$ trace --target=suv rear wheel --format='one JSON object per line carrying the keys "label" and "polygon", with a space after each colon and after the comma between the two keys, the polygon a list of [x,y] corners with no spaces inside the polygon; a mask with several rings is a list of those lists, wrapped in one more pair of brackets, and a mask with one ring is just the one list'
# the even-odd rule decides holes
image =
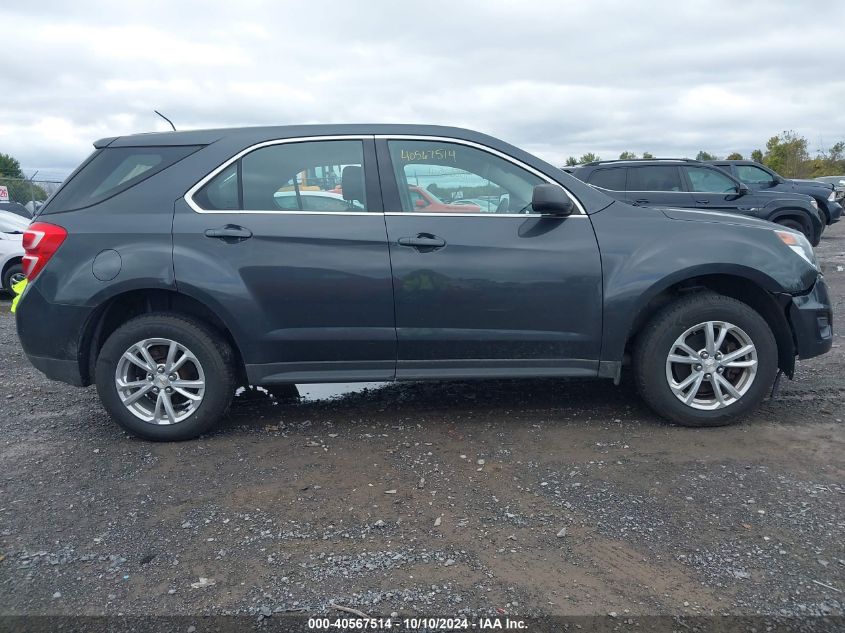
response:
{"label": "suv rear wheel", "polygon": [[725,425],[734,422],[755,408],[770,389],[777,370],[777,345],[770,328],[762,316],[746,304],[732,298],[708,292],[692,295],[675,301],[655,315],[640,334],[634,352],[634,370],[637,387],[644,400],[659,414],[685,426],[700,427]]}
{"label": "suv rear wheel", "polygon": [[162,313],[139,316],[127,322],[112,333],[103,345],[96,363],[95,380],[100,397],[106,409],[121,426],[132,434],[149,440],[166,441],[191,439],[209,430],[226,412],[231,402],[235,381],[231,348],[221,336],[200,322],[183,316]]}

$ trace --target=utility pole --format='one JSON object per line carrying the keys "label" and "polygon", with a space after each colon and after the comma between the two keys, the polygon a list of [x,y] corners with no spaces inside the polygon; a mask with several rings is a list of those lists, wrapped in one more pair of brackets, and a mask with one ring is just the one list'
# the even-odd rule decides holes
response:
{"label": "utility pole", "polygon": [[32,205],[32,209],[31,213],[35,216],[36,208],[34,194],[34,185],[33,181],[38,172],[37,169],[29,179],[31,199]]}

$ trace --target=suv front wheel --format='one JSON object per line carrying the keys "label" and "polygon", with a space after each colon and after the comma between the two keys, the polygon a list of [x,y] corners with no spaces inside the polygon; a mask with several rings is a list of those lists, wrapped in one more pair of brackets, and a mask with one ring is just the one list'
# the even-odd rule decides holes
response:
{"label": "suv front wheel", "polygon": [[751,411],[760,403],[771,387],[777,370],[777,345],[771,330],[761,315],[746,304],[726,296],[706,292],[692,295],[673,302],[655,315],[640,334],[634,350],[634,370],[637,387],[644,400],[659,414],[685,426],[699,427],[728,425]]}
{"label": "suv front wheel", "polygon": [[114,419],[125,429],[136,436],[155,441],[167,441],[191,439],[209,430],[226,412],[230,404],[235,383],[231,348],[221,336],[200,322],[180,315],[160,313],[144,315],[132,319],[113,332],[104,343],[96,362],[95,379],[98,392],[105,407]]}

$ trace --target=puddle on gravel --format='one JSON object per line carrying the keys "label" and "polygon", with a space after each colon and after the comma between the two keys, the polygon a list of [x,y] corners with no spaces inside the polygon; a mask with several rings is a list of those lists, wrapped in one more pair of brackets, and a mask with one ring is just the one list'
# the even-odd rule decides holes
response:
{"label": "puddle on gravel", "polygon": [[362,392],[366,390],[374,390],[383,388],[393,383],[383,382],[362,382],[360,383],[337,383],[315,384],[298,384],[297,388],[300,394],[301,402],[311,402],[331,400],[342,397],[346,395]]}

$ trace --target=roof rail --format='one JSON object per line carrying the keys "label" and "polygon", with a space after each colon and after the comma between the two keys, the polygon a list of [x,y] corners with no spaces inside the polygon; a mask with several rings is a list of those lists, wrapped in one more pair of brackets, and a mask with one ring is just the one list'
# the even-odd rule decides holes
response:
{"label": "roof rail", "polygon": [[702,162],[695,159],[685,158],[635,158],[631,159],[622,159],[602,160],[585,163],[584,166],[593,166],[602,164],[624,162],[662,161],[674,161],[698,163]]}

